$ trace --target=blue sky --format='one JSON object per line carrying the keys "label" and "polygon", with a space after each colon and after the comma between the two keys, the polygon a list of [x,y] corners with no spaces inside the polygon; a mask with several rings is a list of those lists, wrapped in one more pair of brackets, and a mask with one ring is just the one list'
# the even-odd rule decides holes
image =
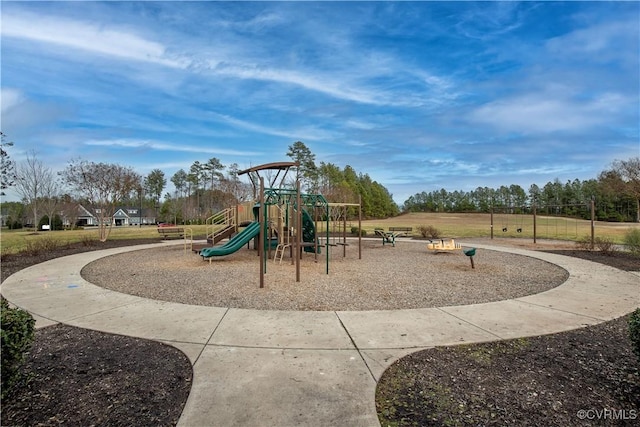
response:
{"label": "blue sky", "polygon": [[627,2],[38,2],[1,2],[2,131],[15,143],[9,155],[19,163],[31,151],[57,172],[75,158],[126,165],[144,176],[154,169],[162,169],[168,179],[179,169],[217,156],[225,166],[236,162],[241,169],[274,161],[288,161],[287,147],[302,140],[321,161],[350,166],[386,186],[399,204],[417,192],[444,189],[452,191],[517,184],[526,189],[533,183],[594,178],[614,160],[640,156],[640,2]]}

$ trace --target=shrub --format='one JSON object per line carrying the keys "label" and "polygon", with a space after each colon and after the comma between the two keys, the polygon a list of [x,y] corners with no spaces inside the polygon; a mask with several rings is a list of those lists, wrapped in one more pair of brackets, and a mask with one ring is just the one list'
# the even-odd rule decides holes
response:
{"label": "shrub", "polygon": [[440,236],[440,231],[433,226],[429,225],[428,226],[424,225],[418,226],[418,230],[423,238],[439,238]]}
{"label": "shrub", "polygon": [[582,250],[589,251],[593,250],[593,249],[591,245],[591,237],[587,235],[580,238],[575,241],[576,246],[578,250]]}
{"label": "shrub", "polygon": [[0,297],[1,311],[1,328],[0,326],[2,360],[1,367],[1,385],[2,389],[1,394],[3,398],[8,395],[12,388],[21,377],[20,369],[25,360],[26,354],[32,345],[34,338],[34,329],[35,321],[29,313],[19,308],[11,308],[7,300]]}
{"label": "shrub", "polygon": [[624,237],[624,243],[631,253],[637,256],[640,256],[640,229],[636,228],[630,228],[626,233]]}
{"label": "shrub", "polygon": [[636,355],[638,359],[638,363],[640,364],[640,307],[631,314],[629,321],[629,337],[631,341],[633,351]]}
{"label": "shrub", "polygon": [[62,230],[65,228],[61,217],[59,216],[61,215],[56,214],[54,217],[52,222],[53,230]]}
{"label": "shrub", "polygon": [[607,255],[612,255],[616,251],[616,247],[613,239],[606,237],[594,237],[594,247],[591,246],[591,236],[584,236],[575,241],[577,249],[587,251],[598,250]]}
{"label": "shrub", "polygon": [[38,223],[37,229],[40,230],[44,229],[43,228],[43,225],[48,225],[49,223],[49,217],[48,215],[44,215],[40,220]]}
{"label": "shrub", "polygon": [[357,227],[356,226],[352,226],[351,229],[351,234],[357,236],[358,236],[359,233],[362,236],[366,236],[367,234],[366,230],[362,229],[360,229]]}
{"label": "shrub", "polygon": [[594,242],[597,249],[607,255],[612,255],[616,251],[616,247],[613,239],[606,237],[596,237]]}
{"label": "shrub", "polygon": [[47,235],[36,239],[26,241],[25,249],[23,252],[27,255],[36,256],[44,252],[52,251],[58,249],[62,246],[61,242],[57,239],[51,236]]}
{"label": "shrub", "polygon": [[98,241],[95,237],[88,235],[82,235],[80,239],[80,244],[81,242],[82,246],[89,247],[94,246],[96,245]]}

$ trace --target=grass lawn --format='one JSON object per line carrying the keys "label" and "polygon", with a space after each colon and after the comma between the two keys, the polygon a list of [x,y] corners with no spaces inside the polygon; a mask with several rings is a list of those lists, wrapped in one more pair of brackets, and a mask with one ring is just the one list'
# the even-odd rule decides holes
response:
{"label": "grass lawn", "polygon": [[[441,236],[448,238],[487,237],[491,236],[491,215],[479,213],[408,213],[399,216],[382,220],[371,220],[363,221],[363,227],[370,235],[376,227],[387,229],[391,226],[402,226],[413,227],[413,236],[419,236],[419,226],[433,226],[441,232]],[[536,219],[536,238],[541,239],[547,239],[575,241],[591,234],[591,222],[587,220],[577,220],[572,218],[552,217],[538,215]],[[494,214],[494,238],[507,237],[516,238],[533,239],[533,215],[502,215]],[[617,223],[595,222],[595,237],[606,237],[619,244],[623,242],[625,233],[631,228],[640,228],[640,223]],[[351,221],[352,226],[357,226],[357,221]],[[504,227],[507,231],[503,232]],[[518,232],[519,227],[522,231]]]}
{"label": "grass lawn", "polygon": [[[55,231],[42,231],[36,232],[32,229],[12,230],[3,229],[0,235],[0,246],[3,254],[16,253],[24,250],[38,241],[56,241],[58,245],[62,246],[66,244],[85,242],[98,241],[99,237],[97,227],[88,227],[84,229]],[[155,238],[162,239],[155,226],[145,226],[141,227],[133,226],[128,226],[124,227],[113,227],[109,236],[108,240],[118,240],[151,239]],[[191,229],[195,239],[205,239],[206,225],[191,225],[189,226],[178,226],[182,228]]]}
{"label": "grass lawn", "polygon": [[[375,228],[402,227],[413,227],[412,236],[420,237],[419,227],[424,226],[434,226],[440,233],[440,237],[451,238],[489,237],[491,233],[491,215],[478,213],[408,213],[391,218],[362,221],[362,228],[367,232],[367,236],[373,236]],[[98,228],[87,228],[80,230],[48,231],[35,232],[31,230],[11,230],[3,229],[0,235],[0,246],[2,254],[15,253],[26,249],[37,240],[56,240],[59,245],[98,240]],[[557,217],[549,217],[538,215],[536,221],[536,235],[538,239],[552,239],[574,241],[591,235],[591,221]],[[495,214],[493,219],[494,225],[494,238],[511,237],[533,239],[533,217],[529,215],[513,215]],[[595,237],[605,237],[618,244],[623,243],[625,233],[631,228],[640,228],[639,223],[617,223],[595,222]],[[113,227],[109,236],[110,240],[161,238],[155,226]],[[195,239],[203,239],[206,234],[206,225],[179,226],[190,228]],[[351,227],[358,227],[358,219],[347,222],[347,233],[351,232]],[[324,223],[318,223],[319,232],[324,229]]]}

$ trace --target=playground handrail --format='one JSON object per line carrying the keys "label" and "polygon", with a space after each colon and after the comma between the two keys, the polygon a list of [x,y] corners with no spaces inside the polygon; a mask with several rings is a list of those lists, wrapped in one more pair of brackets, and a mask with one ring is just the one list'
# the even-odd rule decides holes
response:
{"label": "playground handrail", "polygon": [[205,220],[206,228],[206,232],[207,240],[211,240],[214,241],[215,237],[220,233],[232,226],[236,226],[236,222],[235,207],[231,207],[218,212]]}

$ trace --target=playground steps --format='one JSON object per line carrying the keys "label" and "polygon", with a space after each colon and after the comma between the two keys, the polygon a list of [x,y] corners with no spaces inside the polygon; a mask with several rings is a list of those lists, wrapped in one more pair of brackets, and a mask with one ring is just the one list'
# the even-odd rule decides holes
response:
{"label": "playground steps", "polygon": [[203,249],[211,247],[211,244],[207,243],[201,243],[199,244],[193,244],[191,247],[193,252],[197,254]]}
{"label": "playground steps", "polygon": [[234,234],[235,230],[235,225],[229,225],[223,229],[219,230],[211,236],[207,236],[207,241],[209,245],[214,245],[219,242],[225,239],[230,237]]}

